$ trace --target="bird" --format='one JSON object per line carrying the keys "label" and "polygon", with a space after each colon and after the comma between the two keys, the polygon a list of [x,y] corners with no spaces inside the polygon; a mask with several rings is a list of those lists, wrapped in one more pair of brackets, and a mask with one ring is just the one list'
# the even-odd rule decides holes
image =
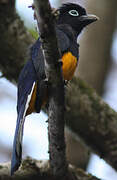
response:
{"label": "bird", "polygon": [[[26,116],[34,112],[39,113],[42,107],[47,104],[48,96],[48,85],[46,79],[44,59],[40,38],[39,37],[30,50],[30,55],[29,59],[23,68],[19,76],[18,85],[17,111],[17,119],[15,133],[14,138],[12,155],[11,164],[11,176],[18,169],[21,163],[22,157],[22,146],[23,132],[24,124]],[[73,76],[79,60],[79,45],[77,40],[79,35],[86,26],[98,20],[98,16],[88,14],[84,8],[78,4],[71,3],[67,3],[62,5],[56,10],[59,12],[55,24],[55,29],[59,48],[61,53],[62,65],[62,70],[63,80],[67,81],[71,80]]]}

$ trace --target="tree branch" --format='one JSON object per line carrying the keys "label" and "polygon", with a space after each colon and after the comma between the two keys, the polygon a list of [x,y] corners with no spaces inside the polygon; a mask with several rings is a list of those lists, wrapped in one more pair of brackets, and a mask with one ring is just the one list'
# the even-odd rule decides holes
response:
{"label": "tree branch", "polygon": [[8,3],[4,4],[0,3],[0,71],[2,71],[3,75],[4,76],[11,81],[17,81],[19,74],[27,59],[26,56],[28,47],[32,44],[30,43],[34,43],[34,39],[32,38],[30,34],[24,26],[24,24],[23,22],[17,14],[14,8],[16,7],[8,4],[13,2],[14,1],[15,3],[15,0],[9,0]]}
{"label": "tree branch", "polygon": [[45,63],[45,67],[46,75],[48,80],[49,98],[49,105],[48,112],[49,120],[48,125],[49,145],[50,160],[50,164],[52,171],[55,176],[60,176],[62,177],[67,175],[67,165],[65,153],[64,126],[65,126],[64,119],[64,83],[63,81],[61,68],[60,53],[58,49],[56,35],[54,21],[54,17],[52,13],[51,12],[51,8],[49,3],[48,0],[34,0],[35,10],[37,20],[41,39],[42,43],[42,47],[44,51]]}
{"label": "tree branch", "polygon": [[[23,161],[22,165],[19,171],[18,171],[13,175],[15,176],[10,176],[9,172],[10,170],[10,163],[0,164],[0,179],[9,180],[31,180],[33,179],[38,180],[36,179],[43,180],[60,180],[60,178],[58,179],[51,174],[50,168],[49,161],[43,160],[42,162],[41,160],[39,161],[32,159],[28,157],[24,160]],[[84,172],[83,170],[75,168],[74,166],[70,165],[69,166],[69,170],[71,174],[75,179],[76,180],[83,180],[81,179],[90,180],[99,180],[99,179]],[[70,180],[72,179],[67,179]]]}
{"label": "tree branch", "polygon": [[111,166],[117,170],[117,113],[106,104],[96,93],[96,92],[81,80],[76,78],[74,78],[71,84],[71,87],[68,87],[67,92],[66,98],[67,110],[65,114],[66,122],[67,126],[74,132],[84,140],[86,144],[88,144],[94,152],[95,152],[102,158],[108,162]]}

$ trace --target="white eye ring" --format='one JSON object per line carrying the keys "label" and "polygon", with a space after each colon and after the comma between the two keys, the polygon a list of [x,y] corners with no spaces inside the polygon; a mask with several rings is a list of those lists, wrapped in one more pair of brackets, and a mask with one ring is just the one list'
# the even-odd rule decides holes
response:
{"label": "white eye ring", "polygon": [[70,15],[75,16],[79,16],[79,14],[77,10],[70,10],[69,13]]}

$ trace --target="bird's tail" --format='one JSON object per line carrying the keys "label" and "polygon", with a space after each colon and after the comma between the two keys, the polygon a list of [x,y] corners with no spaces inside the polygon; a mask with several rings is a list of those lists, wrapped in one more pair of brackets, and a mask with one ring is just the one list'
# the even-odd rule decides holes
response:
{"label": "bird's tail", "polygon": [[25,118],[24,115],[24,108],[22,108],[18,115],[16,127],[14,139],[13,146],[12,158],[11,163],[11,175],[15,174],[14,173],[19,167],[21,163],[22,155],[22,143],[23,131]]}

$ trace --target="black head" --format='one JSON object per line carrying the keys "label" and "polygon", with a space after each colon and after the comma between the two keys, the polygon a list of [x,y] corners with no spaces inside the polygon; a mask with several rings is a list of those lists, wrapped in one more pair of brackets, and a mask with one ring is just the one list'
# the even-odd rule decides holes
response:
{"label": "black head", "polygon": [[89,15],[87,14],[85,9],[79,5],[78,4],[68,3],[67,4],[63,4],[62,7],[59,8],[59,14],[60,12],[57,24],[66,24],[70,25],[77,34],[78,36],[80,32],[81,32],[83,28],[92,23],[98,19],[95,15]]}

